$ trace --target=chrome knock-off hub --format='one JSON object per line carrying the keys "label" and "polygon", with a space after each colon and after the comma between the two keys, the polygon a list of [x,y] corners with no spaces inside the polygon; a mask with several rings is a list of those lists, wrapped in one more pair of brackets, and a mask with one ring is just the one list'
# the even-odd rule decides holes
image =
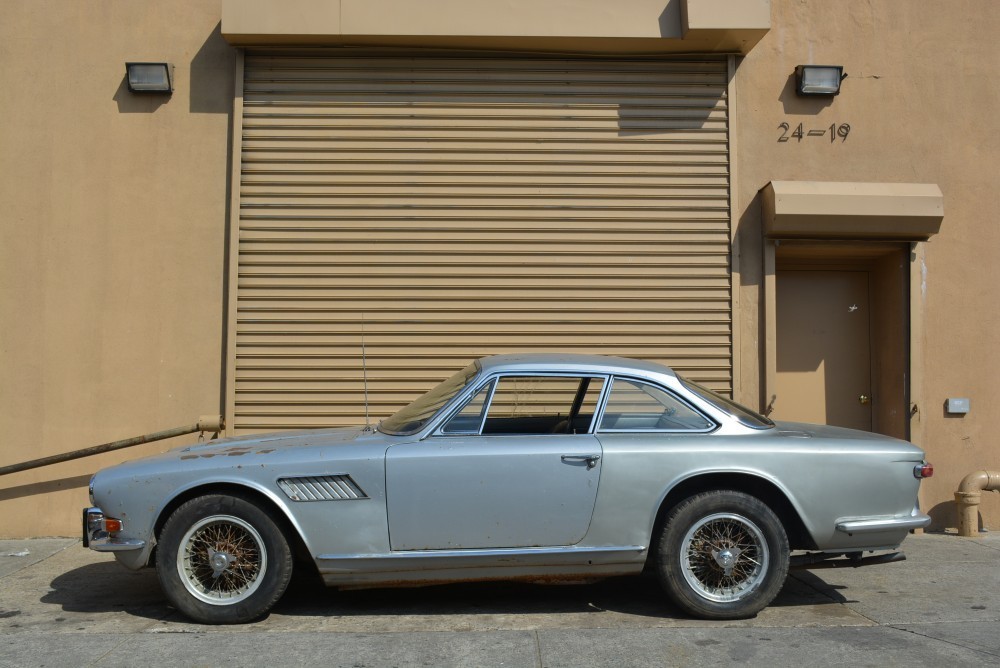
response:
{"label": "chrome knock-off hub", "polygon": [[235,560],[233,556],[223,551],[217,551],[211,548],[207,549],[209,561],[213,571],[212,577],[216,579],[221,576],[230,565]]}
{"label": "chrome knock-off hub", "polygon": [[711,553],[716,562],[723,570],[726,576],[730,576],[742,551],[740,548],[727,548],[722,550],[712,550]]}

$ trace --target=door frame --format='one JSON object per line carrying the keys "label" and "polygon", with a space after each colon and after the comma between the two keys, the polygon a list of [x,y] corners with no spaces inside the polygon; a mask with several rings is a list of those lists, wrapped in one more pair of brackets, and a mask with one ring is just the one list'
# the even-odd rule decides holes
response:
{"label": "door frame", "polygon": [[[805,265],[813,269],[851,269],[868,268],[871,272],[876,260],[896,250],[906,250],[908,260],[904,284],[909,290],[904,303],[907,313],[903,324],[903,341],[908,347],[904,368],[903,391],[908,415],[902,416],[906,439],[918,445],[924,440],[924,430],[920,412],[923,401],[922,359],[924,347],[923,306],[925,262],[923,242],[890,242],[811,240],[785,240],[765,238],[763,249],[764,303],[763,308],[764,350],[761,410],[767,414],[774,403],[777,373],[777,269],[801,268]],[[874,344],[872,350],[873,360],[879,353]]]}

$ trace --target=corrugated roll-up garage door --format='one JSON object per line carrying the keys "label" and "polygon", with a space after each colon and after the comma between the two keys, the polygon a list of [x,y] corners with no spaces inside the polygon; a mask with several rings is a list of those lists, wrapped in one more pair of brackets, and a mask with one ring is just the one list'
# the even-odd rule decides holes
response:
{"label": "corrugated roll-up garage door", "polygon": [[243,105],[235,359],[230,415],[237,432],[358,424],[365,419],[362,344],[366,353],[371,418],[383,417],[474,358],[492,353],[532,351],[594,352],[660,360],[726,394],[732,386],[727,78],[726,59],[684,57],[596,59],[459,54],[305,50],[294,52],[251,52],[246,55]]}

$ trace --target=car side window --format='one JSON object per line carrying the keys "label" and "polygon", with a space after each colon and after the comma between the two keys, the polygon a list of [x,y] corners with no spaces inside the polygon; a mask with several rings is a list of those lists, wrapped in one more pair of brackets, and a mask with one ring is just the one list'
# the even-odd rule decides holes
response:
{"label": "car side window", "polygon": [[445,434],[478,434],[484,417],[485,411],[494,383],[491,381],[478,391],[455,415],[451,417],[441,430]]}
{"label": "car side window", "polygon": [[714,428],[714,423],[672,394],[657,386],[639,381],[615,377],[607,400],[599,429],[603,431],[704,431]]}
{"label": "car side window", "polygon": [[440,433],[446,435],[482,433],[486,435],[559,434],[589,433],[605,383],[604,377],[503,376],[480,389],[473,398],[445,423]]}
{"label": "car side window", "polygon": [[482,434],[569,434],[589,432],[593,418],[604,384],[604,379],[599,377],[511,376],[504,376],[499,379],[482,430]]}

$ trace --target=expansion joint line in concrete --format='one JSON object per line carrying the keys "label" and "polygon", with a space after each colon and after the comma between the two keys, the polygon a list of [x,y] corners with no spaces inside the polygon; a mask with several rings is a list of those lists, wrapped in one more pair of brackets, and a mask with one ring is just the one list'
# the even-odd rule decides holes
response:
{"label": "expansion joint line in concrete", "polygon": [[[944,643],[956,647],[964,649],[988,656],[992,658],[1000,657],[1000,653],[985,650],[975,647],[936,637],[911,629],[904,628],[898,625],[885,625],[885,627],[893,630],[911,634],[925,638],[929,640]],[[968,622],[942,622],[941,624],[964,623]],[[980,620],[984,622],[989,620]]]}

